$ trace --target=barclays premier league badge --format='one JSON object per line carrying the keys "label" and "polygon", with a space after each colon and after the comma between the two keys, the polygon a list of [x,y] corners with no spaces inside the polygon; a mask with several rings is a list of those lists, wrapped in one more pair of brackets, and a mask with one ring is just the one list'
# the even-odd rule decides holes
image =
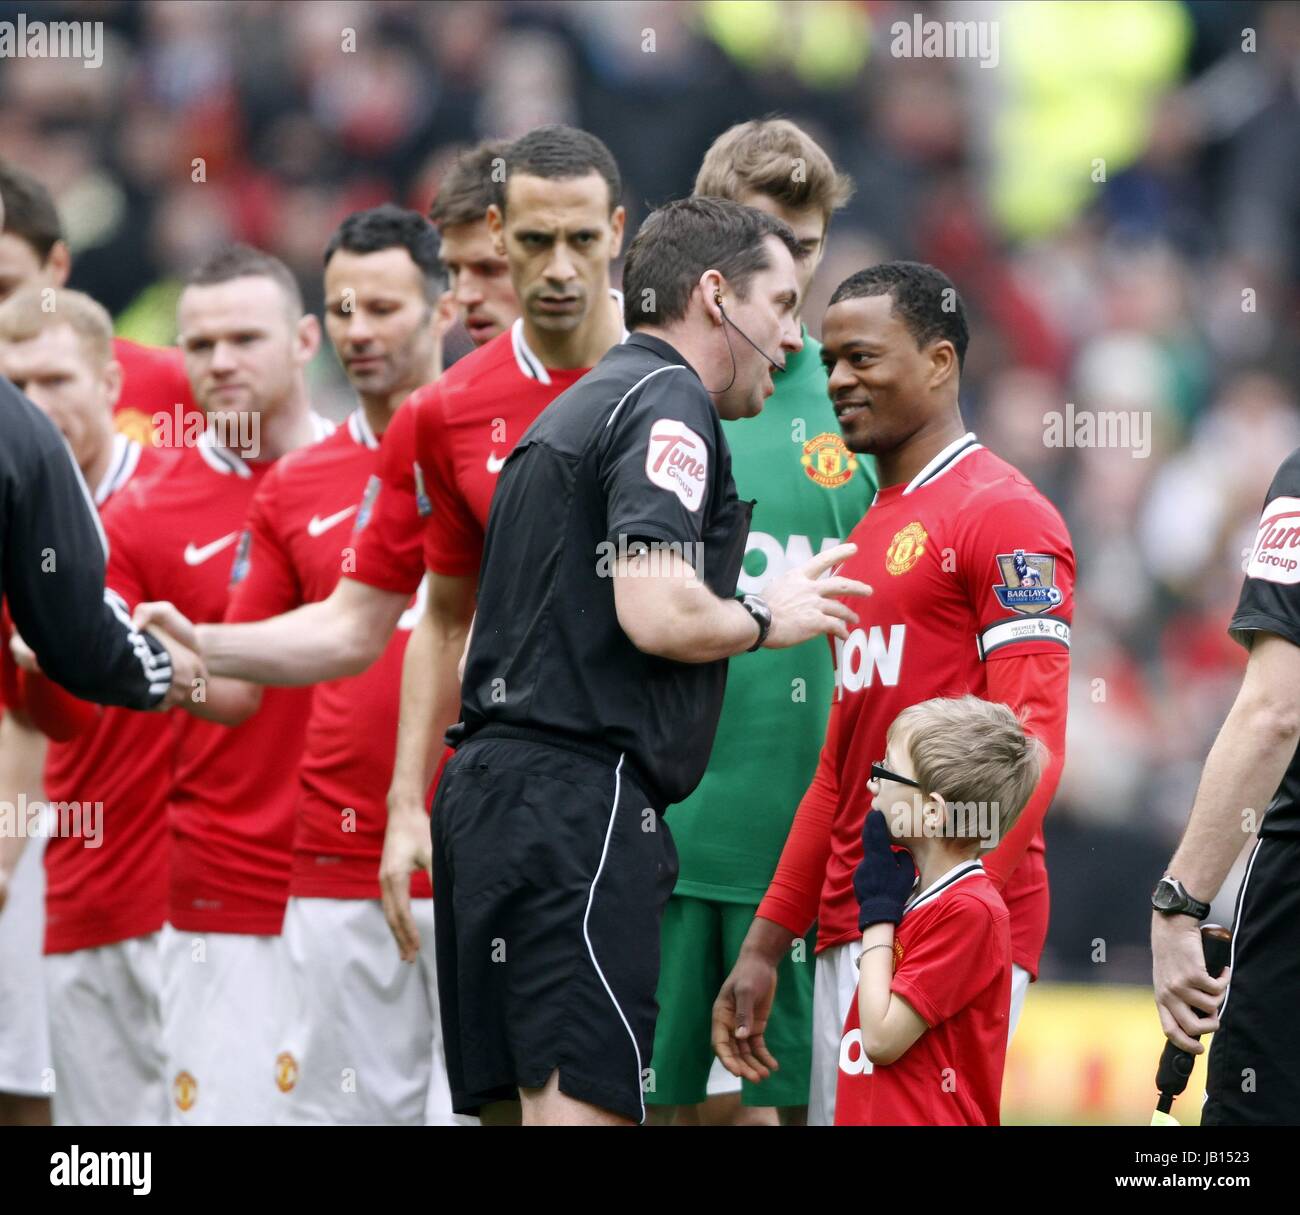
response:
{"label": "barclays premier league badge", "polygon": [[244,530],[240,536],[237,549],[233,561],[229,580],[231,585],[240,584],[246,577],[250,567],[250,555],[252,535],[250,530]]}
{"label": "barclays premier league badge", "polygon": [[998,600],[1003,607],[1021,614],[1034,615],[1057,607],[1062,601],[1062,594],[1054,584],[1056,558],[1050,555],[1027,553],[1022,549],[1016,549],[1010,554],[999,554],[996,559],[1004,581],[993,588]]}
{"label": "barclays premier league badge", "polygon": [[382,481],[380,477],[372,474],[368,480],[364,491],[354,530],[359,532],[365,529],[370,520],[375,502],[382,486]]}

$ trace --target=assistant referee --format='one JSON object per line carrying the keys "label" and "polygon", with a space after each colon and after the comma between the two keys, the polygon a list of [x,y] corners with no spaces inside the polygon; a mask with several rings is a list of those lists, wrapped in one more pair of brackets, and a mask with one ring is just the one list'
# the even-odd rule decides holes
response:
{"label": "assistant referee", "polygon": [[156,636],[134,629],[122,601],[104,588],[106,542],[86,486],[66,444],[54,425],[9,382],[0,376],[0,588],[18,633],[34,652],[45,674],[81,699],[144,710],[169,704],[190,691],[192,677],[201,670],[192,656],[178,646],[174,655]]}
{"label": "assistant referee", "polygon": [[[1300,452],[1299,448],[1282,463],[1267,494],[1230,633],[1250,651],[1241,689],[1208,756],[1184,837],[1152,897],[1153,977],[1158,1010],[1167,1038],[1185,1050],[1200,1053],[1197,1036],[1214,1030],[1201,1125],[1300,1125],[1300,1052],[1295,1029],[1300,1007]],[[1237,899],[1230,970],[1216,980],[1206,972],[1198,926],[1256,824],[1259,832]]]}
{"label": "assistant referee", "polygon": [[704,771],[718,722],[728,658],[759,646],[785,647],[825,633],[844,637],[857,616],[831,596],[870,593],[861,583],[822,575],[854,550],[841,545],[775,582],[765,598],[734,598],[752,506],[738,499],[720,419],[754,416],[774,389],[770,368],[801,348],[795,261],[804,254],[791,229],[769,215],[733,202],[695,198],[672,203],[649,215],[626,257],[625,319],[633,334],[540,415],[507,460],[489,514],[476,617],[462,688],[462,720],[447,736],[457,751],[445,769],[433,807],[435,925],[444,1040],[455,1109],[466,1114],[519,1095],[524,1124],[640,1122],[642,1083],[653,1040],[661,913],[675,882],[678,862],[663,810],[691,793]]}

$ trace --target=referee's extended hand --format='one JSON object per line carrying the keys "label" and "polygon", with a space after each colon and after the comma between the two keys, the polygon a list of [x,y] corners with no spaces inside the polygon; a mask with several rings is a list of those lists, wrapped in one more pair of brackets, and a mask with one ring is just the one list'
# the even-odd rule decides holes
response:
{"label": "referee's extended hand", "polygon": [[850,626],[858,624],[859,616],[836,597],[843,596],[866,596],[872,594],[872,588],[867,584],[833,574],[822,576],[858,552],[855,544],[842,544],[821,553],[799,568],[789,571],[769,584],[762,594],[772,613],[772,625],[764,644],[768,648],[784,648],[800,644],[816,636],[829,634],[848,641]]}

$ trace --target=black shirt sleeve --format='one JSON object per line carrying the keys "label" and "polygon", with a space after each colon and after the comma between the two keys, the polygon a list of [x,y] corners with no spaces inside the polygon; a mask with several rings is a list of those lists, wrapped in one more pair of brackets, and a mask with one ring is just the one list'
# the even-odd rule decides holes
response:
{"label": "black shirt sleeve", "polygon": [[701,541],[718,470],[717,415],[707,394],[690,370],[673,364],[652,375],[623,400],[609,419],[601,450],[600,473],[607,503],[607,539],[613,543],[638,538],[687,543]]}
{"label": "black shirt sleeve", "polygon": [[1300,646],[1300,449],[1296,449],[1281,465],[1269,490],[1252,547],[1246,558],[1246,575],[1236,611],[1229,625],[1229,634],[1249,649],[1256,632],[1270,632]]}
{"label": "black shirt sleeve", "polygon": [[54,426],[6,381],[0,379],[0,431],[6,451],[0,465],[0,581],[16,628],[36,655],[44,673],[76,695],[100,703],[147,710],[157,704],[169,688],[173,671],[168,653],[154,638],[133,628],[124,603],[105,587],[106,541],[88,491],[66,445]]}

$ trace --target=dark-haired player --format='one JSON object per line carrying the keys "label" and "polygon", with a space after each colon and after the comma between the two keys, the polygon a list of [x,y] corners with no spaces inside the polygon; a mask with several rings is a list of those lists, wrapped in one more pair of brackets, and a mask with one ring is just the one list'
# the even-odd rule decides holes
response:
{"label": "dark-haired player", "polygon": [[[858,550],[839,570],[876,588],[847,641],[835,643],[837,689],[818,770],[799,807],[777,871],[714,1008],[714,1045],[730,1070],[749,1079],[763,1079],[775,1063],[762,1037],[781,961],[793,940],[818,920],[810,1122],[832,1121],[843,1027],[857,982],[855,963],[860,944],[852,877],[861,855],[870,766],[884,755],[887,726],[902,709],[927,699],[971,695],[1009,705],[1049,750],[1044,775],[1014,829],[984,860],[1010,911],[1013,961],[1012,1031],[1045,939],[1049,905],[1041,823],[1058,781],[1064,754],[1074,559],[1069,535],[1057,511],[1024,477],[965,431],[958,404],[959,375],[968,340],[964,309],[949,279],[931,266],[894,261],[859,272],[838,286],[824,319],[822,355],[839,424],[849,450],[875,455],[881,485],[871,508],[849,537]],[[1017,575],[1016,550],[1037,577]]]}

